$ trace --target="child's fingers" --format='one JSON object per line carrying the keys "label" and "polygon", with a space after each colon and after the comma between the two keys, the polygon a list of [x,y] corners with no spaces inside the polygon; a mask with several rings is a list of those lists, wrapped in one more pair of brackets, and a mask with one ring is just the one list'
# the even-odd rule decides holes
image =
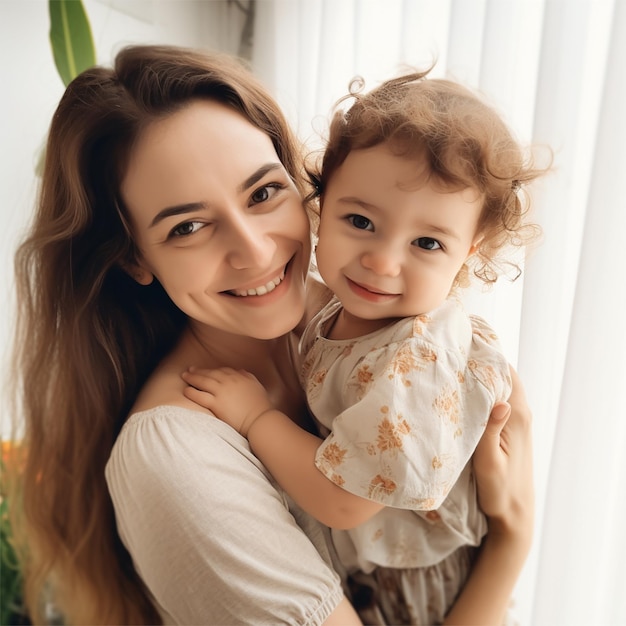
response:
{"label": "child's fingers", "polygon": [[250,372],[244,369],[235,370],[235,369],[228,367],[224,367],[214,370],[208,370],[213,378],[220,381],[225,382],[229,380],[238,381],[243,378],[247,380],[258,381],[258,379]]}
{"label": "child's fingers", "polygon": [[215,396],[209,392],[203,391],[191,386],[187,386],[183,391],[183,395],[195,403],[208,409],[212,409],[215,401]]}
{"label": "child's fingers", "polygon": [[209,376],[213,377],[231,374],[237,372],[232,368],[227,367],[213,368],[201,368],[192,365],[187,368],[186,372],[192,373],[203,376]]}
{"label": "child's fingers", "polygon": [[186,383],[201,391],[215,393],[217,389],[223,382],[220,377],[215,375],[213,371],[207,370],[208,374],[200,374],[195,371],[191,372],[184,372],[180,375]]}
{"label": "child's fingers", "polygon": [[251,380],[259,380],[253,374],[243,369],[236,370],[229,367],[224,367],[212,369],[199,368],[191,365],[186,371],[186,373],[209,378],[220,381],[224,381],[230,379],[237,379],[242,376]]}

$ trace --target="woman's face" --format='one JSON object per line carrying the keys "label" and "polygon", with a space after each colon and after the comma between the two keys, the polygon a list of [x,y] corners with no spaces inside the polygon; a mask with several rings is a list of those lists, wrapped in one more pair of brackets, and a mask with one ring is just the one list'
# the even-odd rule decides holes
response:
{"label": "woman's face", "polygon": [[299,193],[282,165],[268,136],[235,111],[217,102],[201,100],[147,127],[133,150],[121,191],[131,219],[135,240],[141,254],[138,282],[147,284],[155,276],[176,305],[196,322],[227,332],[263,339],[275,338],[293,329],[304,314],[305,282],[309,265],[310,249],[309,223]]}

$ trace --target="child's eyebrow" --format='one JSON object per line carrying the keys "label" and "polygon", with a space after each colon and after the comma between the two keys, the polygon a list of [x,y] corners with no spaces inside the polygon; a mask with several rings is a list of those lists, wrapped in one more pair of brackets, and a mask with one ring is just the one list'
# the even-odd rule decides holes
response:
{"label": "child's eyebrow", "polygon": [[429,231],[437,232],[452,238],[457,239],[461,239],[455,231],[451,229],[446,227],[433,224],[426,224],[422,226]]}
{"label": "child's eyebrow", "polygon": [[[378,206],[367,202],[357,197],[351,196],[346,196],[338,199],[339,202],[349,204],[355,204],[374,213],[382,213],[386,210]],[[427,223],[429,224],[420,223],[415,226],[430,232],[439,233],[458,240],[460,238],[454,230],[445,226]]]}
{"label": "child's eyebrow", "polygon": [[377,212],[381,212],[383,210],[376,205],[367,202],[357,197],[351,196],[346,196],[338,199],[338,201],[343,203],[350,204],[355,204],[371,211]]}

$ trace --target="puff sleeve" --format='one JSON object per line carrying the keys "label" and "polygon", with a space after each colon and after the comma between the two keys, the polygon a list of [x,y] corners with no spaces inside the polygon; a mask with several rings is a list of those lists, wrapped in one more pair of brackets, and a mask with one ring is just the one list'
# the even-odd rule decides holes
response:
{"label": "puff sleeve", "polygon": [[324,529],[302,512],[297,512],[299,525],[290,511],[286,497],[249,449],[246,441],[227,425],[204,413],[168,406],[136,414],[128,420],[116,442],[106,468],[106,477],[113,502],[120,536],[131,555],[136,568],[160,608],[167,624],[321,624],[339,603],[343,596],[338,577],[331,567]]}

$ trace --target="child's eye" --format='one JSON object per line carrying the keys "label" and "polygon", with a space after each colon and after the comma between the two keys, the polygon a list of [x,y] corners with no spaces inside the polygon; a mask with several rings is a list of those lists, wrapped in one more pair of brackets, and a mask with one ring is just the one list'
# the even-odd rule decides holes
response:
{"label": "child's eye", "polygon": [[266,202],[276,195],[280,190],[284,188],[284,185],[277,183],[271,183],[261,187],[254,191],[251,197],[251,204],[258,204]]}
{"label": "child's eye", "polygon": [[196,232],[202,228],[205,224],[203,222],[195,221],[189,221],[178,225],[169,232],[169,237],[184,237],[192,234]]}
{"label": "child's eye", "polygon": [[367,218],[361,215],[356,214],[352,214],[347,217],[348,221],[357,229],[373,231],[374,227],[373,223]]}
{"label": "child's eye", "polygon": [[428,250],[433,250],[442,249],[441,244],[435,239],[428,237],[421,237],[413,241],[413,244],[423,249]]}

